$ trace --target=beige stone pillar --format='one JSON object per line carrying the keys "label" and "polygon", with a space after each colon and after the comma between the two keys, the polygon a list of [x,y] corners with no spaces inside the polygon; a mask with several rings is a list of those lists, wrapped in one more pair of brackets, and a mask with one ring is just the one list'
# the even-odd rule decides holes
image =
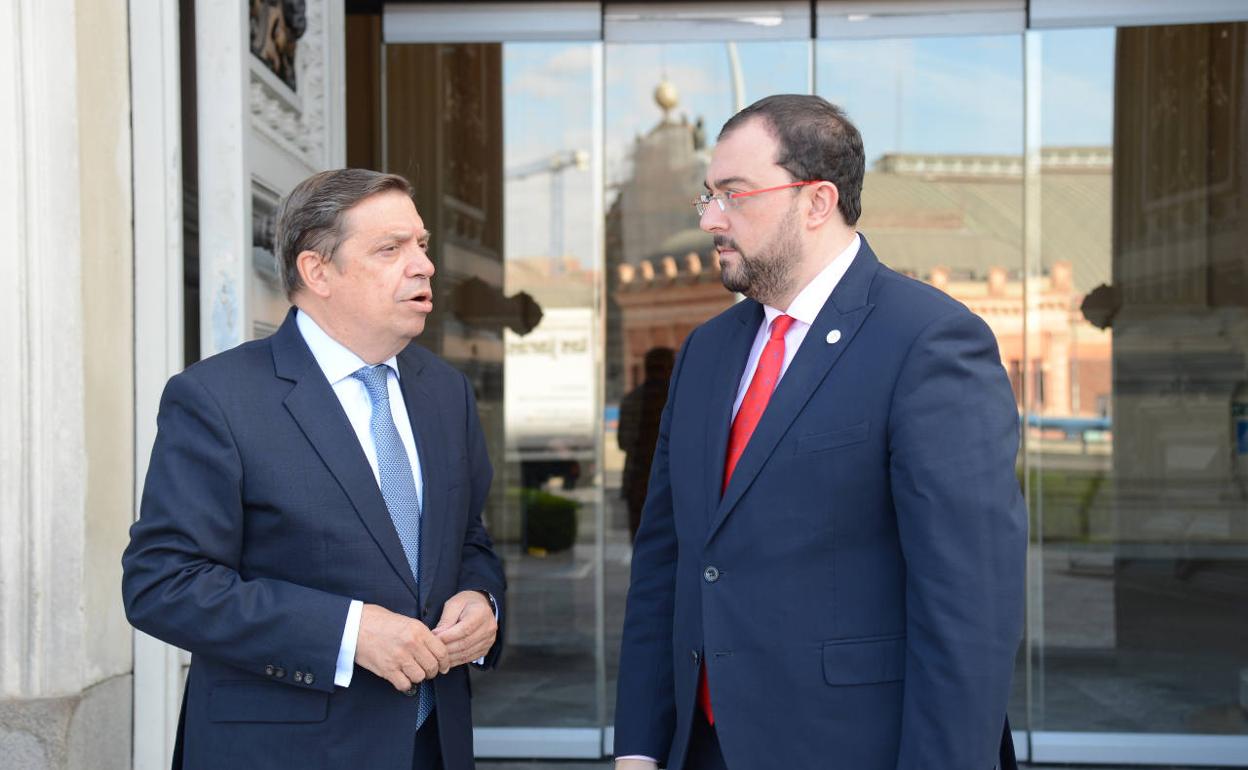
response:
{"label": "beige stone pillar", "polygon": [[0,267],[6,277],[7,295],[0,308],[0,504],[0,765],[25,768],[126,768],[130,761],[131,637],[121,609],[119,556],[132,510],[132,388],[130,120],[125,4],[71,0],[16,0],[0,8],[0,161],[7,172],[0,180]]}

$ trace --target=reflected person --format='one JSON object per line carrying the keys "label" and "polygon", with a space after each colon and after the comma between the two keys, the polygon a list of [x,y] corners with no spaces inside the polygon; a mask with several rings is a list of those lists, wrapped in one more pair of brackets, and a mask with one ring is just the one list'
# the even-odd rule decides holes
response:
{"label": "reflected person", "polygon": [[630,542],[634,540],[639,525],[663,408],[666,402],[676,351],[666,347],[656,347],[647,351],[644,357],[644,379],[621,399],[617,437],[618,447],[626,453],[621,483],[621,494],[627,504]]}
{"label": "reflected person", "polygon": [[615,730],[616,768],[819,768],[827,770],[988,770],[1015,765],[1005,711],[1022,631],[1027,522],[1015,469],[1020,421],[992,331],[983,321],[946,294],[885,267],[857,228],[865,163],[861,135],[841,110],[815,95],[767,96],[731,118],[720,133],[697,205],[702,229],[714,236],[725,286],[748,297],[692,331],[676,361],[634,549],[620,661]]}
{"label": "reflected person", "polygon": [[481,518],[492,473],[470,383],[446,363],[415,343],[432,308],[429,236],[403,177],[356,169],[322,172],[300,183],[280,205],[275,239],[280,275],[293,307],[275,334],[205,359],[172,378],[165,387],[140,513],[123,558],[123,594],[128,618],[138,629],[193,653],[177,734],[176,768],[360,767],[465,770],[473,765],[468,662],[492,666],[499,652],[505,577]]}

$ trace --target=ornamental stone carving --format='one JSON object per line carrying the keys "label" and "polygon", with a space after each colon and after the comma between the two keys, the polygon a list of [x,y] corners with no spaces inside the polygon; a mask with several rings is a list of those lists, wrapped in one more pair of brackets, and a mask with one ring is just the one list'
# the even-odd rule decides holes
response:
{"label": "ornamental stone carving", "polygon": [[298,39],[305,33],[307,27],[306,0],[251,0],[249,11],[250,21],[250,51],[274,74],[292,90],[296,90],[297,78],[295,63]]}
{"label": "ornamental stone carving", "polygon": [[[287,0],[252,0],[252,54],[249,79],[249,104],[253,127],[279,147],[304,162],[313,170],[330,166],[326,131],[327,95],[325,74],[328,39],[325,0],[314,0],[310,3]],[[270,26],[275,25],[273,8],[281,5],[282,17],[289,30],[277,34],[285,48],[274,42],[261,40],[260,52],[257,52],[257,24],[257,14],[267,11]],[[296,39],[298,43],[298,57],[294,56]],[[274,56],[279,64],[274,68]]]}

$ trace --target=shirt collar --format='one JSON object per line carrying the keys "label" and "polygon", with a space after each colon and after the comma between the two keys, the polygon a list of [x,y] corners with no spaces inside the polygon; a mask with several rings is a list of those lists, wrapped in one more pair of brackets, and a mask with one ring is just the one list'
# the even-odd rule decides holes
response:
{"label": "shirt collar", "polygon": [[[297,309],[296,316],[297,327],[309,348],[314,358],[324,373],[331,386],[348,377],[361,368],[368,366],[359,356],[331,337],[306,313]],[[384,362],[398,377],[397,355]]]}
{"label": "shirt collar", "polygon": [[768,329],[776,317],[785,314],[810,327],[848,269],[860,248],[861,238],[856,232],[851,243],[838,255],[798,293],[786,311],[769,306],[764,306],[765,322]]}

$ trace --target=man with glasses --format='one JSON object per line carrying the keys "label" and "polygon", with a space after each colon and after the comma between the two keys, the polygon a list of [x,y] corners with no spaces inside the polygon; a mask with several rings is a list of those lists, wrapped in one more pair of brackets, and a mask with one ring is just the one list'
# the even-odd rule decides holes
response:
{"label": "man with glasses", "polygon": [[1015,767],[1005,710],[1023,619],[1027,519],[1015,472],[1019,418],[993,335],[984,322],[944,293],[885,268],[856,229],[865,164],[861,135],[842,111],[817,96],[784,95],[765,98],[732,117],[721,131],[696,208],[704,230],[713,235],[726,287],[748,298],[690,333],[675,365],[635,547],[620,663],[615,736],[618,769],[655,767],[706,769],[985,770]]}

